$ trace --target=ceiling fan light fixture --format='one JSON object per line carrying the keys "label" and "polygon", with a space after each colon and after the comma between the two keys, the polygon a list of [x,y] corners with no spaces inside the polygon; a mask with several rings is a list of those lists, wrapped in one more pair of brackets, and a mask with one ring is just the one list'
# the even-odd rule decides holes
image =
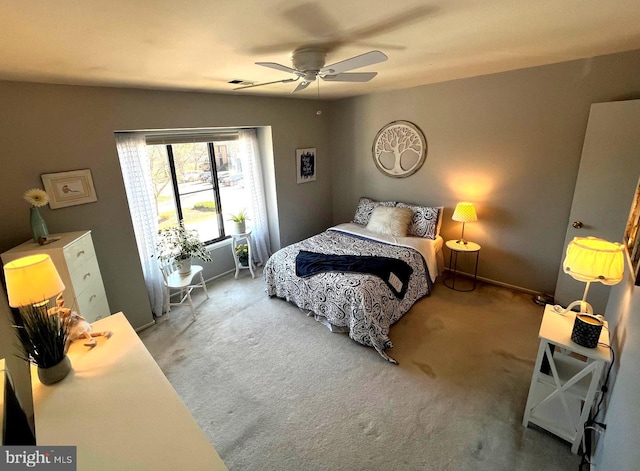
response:
{"label": "ceiling fan light fixture", "polygon": [[328,81],[341,82],[366,82],[374,78],[378,72],[345,73],[351,70],[383,62],[388,59],[385,54],[377,50],[358,55],[335,63],[325,67],[326,50],[316,47],[305,47],[294,50],[291,56],[293,68],[272,62],[256,62],[257,65],[293,74],[295,78],[271,82],[254,84],[234,89],[249,88],[278,83],[285,83],[298,80],[300,78],[304,79],[294,88],[293,93],[303,90],[318,77]]}

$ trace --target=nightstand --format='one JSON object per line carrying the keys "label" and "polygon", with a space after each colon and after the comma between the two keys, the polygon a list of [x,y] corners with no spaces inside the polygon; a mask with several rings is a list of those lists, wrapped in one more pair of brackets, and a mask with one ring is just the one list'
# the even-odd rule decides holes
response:
{"label": "nightstand", "polygon": [[[478,263],[481,246],[476,243],[467,241],[464,243],[453,240],[448,240],[445,245],[450,249],[449,265],[448,276],[444,278],[443,283],[446,286],[457,291],[473,291],[476,287]],[[458,257],[460,253],[476,255],[475,256],[474,270],[472,280],[473,282],[471,288],[456,288],[456,280],[458,273]]]}
{"label": "nightstand", "polygon": [[[572,453],[576,454],[584,434],[584,425],[592,408],[605,364],[611,362],[611,353],[608,347],[599,345],[595,348],[586,348],[570,340],[576,313],[558,314],[552,305],[546,305],[539,333],[540,343],[523,418],[523,427],[532,423],[570,442]],[[605,320],[605,324],[598,341],[609,345],[608,325]]]}
{"label": "nightstand", "polygon": [[[253,279],[255,277],[253,265],[252,248],[251,231],[242,233],[236,234],[231,235],[232,242],[231,246],[236,269],[235,270],[235,279],[238,279],[239,271],[242,269],[249,269],[249,270]],[[236,253],[236,247],[238,243],[246,241],[248,248],[248,263],[246,266],[241,264],[238,257]]]}

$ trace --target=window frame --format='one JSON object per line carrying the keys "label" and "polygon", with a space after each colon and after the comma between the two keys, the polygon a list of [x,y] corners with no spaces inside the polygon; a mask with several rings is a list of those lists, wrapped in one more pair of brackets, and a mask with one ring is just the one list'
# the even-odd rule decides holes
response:
{"label": "window frame", "polygon": [[[198,141],[207,144],[208,155],[210,167],[211,179],[212,191],[216,209],[216,217],[220,236],[216,238],[208,240],[201,240],[205,245],[209,245],[229,239],[231,236],[226,234],[225,231],[219,183],[215,149],[215,143],[209,140]],[[172,145],[181,145],[180,141],[171,143],[157,144],[151,144],[147,143],[146,145],[164,145],[166,149],[170,177],[176,210],[176,215],[179,222],[183,220],[183,214],[181,198],[185,194],[181,194],[179,189],[178,174],[176,169]]]}

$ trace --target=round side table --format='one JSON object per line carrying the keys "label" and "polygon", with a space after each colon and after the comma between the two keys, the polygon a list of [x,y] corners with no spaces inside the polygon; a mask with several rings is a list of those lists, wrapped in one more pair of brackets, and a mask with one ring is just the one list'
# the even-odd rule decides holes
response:
{"label": "round side table", "polygon": [[[255,277],[253,265],[252,250],[251,231],[237,234],[232,234],[231,237],[232,242],[231,247],[234,260],[235,264],[235,279],[238,279],[238,276],[241,269],[249,269],[249,270],[253,279]],[[248,248],[248,263],[246,266],[241,264],[238,257],[236,253],[236,247],[241,241],[246,241]]]}
{"label": "round side table", "polygon": [[[443,279],[443,284],[449,288],[458,291],[472,291],[476,288],[479,254],[481,247],[479,244],[467,241],[461,242],[454,240],[448,240],[445,245],[450,249],[450,252],[448,276]],[[472,279],[473,282],[471,288],[456,288],[456,280],[458,273],[458,257],[460,253],[475,254],[475,262],[474,271]]]}

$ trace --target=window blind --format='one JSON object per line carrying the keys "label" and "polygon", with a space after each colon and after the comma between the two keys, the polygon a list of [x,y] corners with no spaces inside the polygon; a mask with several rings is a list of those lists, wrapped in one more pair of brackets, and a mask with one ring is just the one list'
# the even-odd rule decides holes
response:
{"label": "window blind", "polygon": [[179,133],[145,133],[146,145],[153,145],[184,144],[188,143],[201,142],[216,142],[238,140],[240,134],[236,131],[214,131],[208,130],[210,131]]}

